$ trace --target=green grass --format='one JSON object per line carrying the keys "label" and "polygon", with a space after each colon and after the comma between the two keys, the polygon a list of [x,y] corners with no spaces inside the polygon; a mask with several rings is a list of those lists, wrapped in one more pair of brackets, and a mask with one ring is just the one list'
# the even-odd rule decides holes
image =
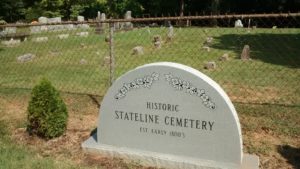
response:
{"label": "green grass", "polygon": [[[168,61],[182,63],[202,71],[220,84],[234,101],[241,102],[271,103],[278,104],[300,105],[300,69],[300,29],[252,29],[254,30],[227,28],[174,28],[175,36],[171,42],[166,42],[168,28],[143,28],[125,32],[114,32],[114,54],[116,62],[115,78],[136,67],[148,63],[162,61]],[[75,36],[78,31],[60,32],[53,32],[31,35],[26,42],[22,42],[19,46],[11,47],[0,46],[0,87],[19,88],[31,88],[43,77],[47,77],[60,91],[104,95],[109,86],[109,66],[105,64],[105,57],[109,55],[109,45],[103,40],[107,34],[97,35],[90,29],[88,38]],[[252,60],[245,62],[238,59],[245,44],[250,45]],[[15,58],[26,53],[32,53],[37,56],[33,61],[25,63],[18,63]],[[164,42],[161,49],[155,49],[152,43],[153,35],[160,35]],[[216,61],[217,69],[213,71],[204,70],[203,66],[206,61]],[[205,51],[202,47],[207,37],[214,37],[210,52]],[[132,48],[139,45],[143,46],[145,55],[140,56],[132,55]],[[34,37],[47,36],[50,41],[38,43],[31,41]],[[219,57],[225,53],[229,53],[231,59],[226,62],[217,61]],[[58,39],[56,35],[70,33],[69,39]],[[80,59],[85,59],[88,64],[80,64]]]}
{"label": "green grass", "polygon": [[55,160],[50,157],[42,157],[38,154],[28,149],[23,146],[15,144],[13,142],[9,137],[9,131],[8,126],[7,126],[5,121],[1,120],[0,121],[0,169],[14,169],[18,168],[23,169],[74,169],[79,167],[73,164],[69,161],[63,161]]}

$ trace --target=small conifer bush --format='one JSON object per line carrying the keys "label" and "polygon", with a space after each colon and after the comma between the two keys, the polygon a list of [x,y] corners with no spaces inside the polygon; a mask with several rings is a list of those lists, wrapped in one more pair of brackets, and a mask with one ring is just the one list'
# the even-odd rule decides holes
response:
{"label": "small conifer bush", "polygon": [[58,92],[51,84],[47,79],[43,79],[38,85],[33,88],[32,92],[31,99],[28,106],[28,120],[27,131],[31,134],[35,134],[41,137],[48,139],[60,136],[65,132],[67,125],[68,113],[65,104],[61,98]]}

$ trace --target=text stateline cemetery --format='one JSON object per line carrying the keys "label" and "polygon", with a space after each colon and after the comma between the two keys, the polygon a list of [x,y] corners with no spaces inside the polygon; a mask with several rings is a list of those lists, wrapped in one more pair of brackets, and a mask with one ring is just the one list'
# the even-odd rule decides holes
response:
{"label": "text stateline cemetery", "polygon": [[116,80],[103,99],[100,110],[97,133],[82,144],[84,149],[90,151],[94,151],[116,157],[127,158],[141,162],[142,164],[168,168],[209,168],[254,169],[258,168],[258,157],[249,155],[243,155],[241,132],[238,116],[229,98],[219,85],[208,77],[195,69],[179,64],[166,62],[162,62],[141,66],[131,71]]}

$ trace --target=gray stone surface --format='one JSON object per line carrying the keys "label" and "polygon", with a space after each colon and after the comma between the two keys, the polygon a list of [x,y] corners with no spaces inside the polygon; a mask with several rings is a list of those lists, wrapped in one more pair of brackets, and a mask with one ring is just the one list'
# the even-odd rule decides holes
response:
{"label": "gray stone surface", "polygon": [[61,31],[65,29],[65,26],[63,25],[48,25],[47,27],[48,31]]}
{"label": "gray stone surface", "polygon": [[207,51],[208,52],[212,51],[211,50],[209,46],[205,45],[201,48]]}
{"label": "gray stone surface", "polygon": [[38,18],[38,22],[41,24],[45,24],[48,23],[48,18],[46,17],[42,17],[44,16]]}
{"label": "gray stone surface", "polygon": [[64,25],[65,30],[74,30],[75,28],[74,24],[68,24]]}
{"label": "gray stone surface", "polygon": [[245,61],[248,60],[250,60],[250,46],[249,45],[245,45],[243,48],[241,55],[241,59]]}
{"label": "gray stone surface", "polygon": [[52,18],[48,18],[47,22],[50,23],[61,23],[61,17],[56,17]]}
{"label": "gray stone surface", "polygon": [[101,16],[101,12],[99,11],[97,12],[97,16],[96,20],[100,20]]}
{"label": "gray stone surface", "polygon": [[16,34],[17,30],[17,27],[5,27],[3,31],[2,30],[1,35],[14,34]]}
{"label": "gray stone surface", "polygon": [[87,64],[87,60],[83,59],[81,59],[80,62],[81,65],[83,65]]}
{"label": "gray stone surface", "polygon": [[69,38],[69,34],[60,34],[56,36],[60,39],[65,39]]}
{"label": "gray stone surface", "polygon": [[78,36],[81,37],[88,37],[89,33],[90,32],[79,32],[75,34]]}
{"label": "gray stone surface", "polygon": [[213,40],[213,37],[207,37],[206,39],[206,43],[209,44],[211,44]]}
{"label": "gray stone surface", "polygon": [[30,32],[31,34],[40,33],[41,31],[41,26],[30,26]]}
{"label": "gray stone surface", "polygon": [[235,28],[242,28],[243,26],[242,21],[239,19],[235,21]]}
{"label": "gray stone surface", "polygon": [[32,39],[34,40],[32,41],[37,42],[47,42],[48,41],[48,37],[37,37]]}
{"label": "gray stone surface", "polygon": [[103,59],[102,66],[109,66],[110,64],[110,60],[111,62],[110,57],[111,56],[105,56]]}
{"label": "gray stone surface", "polygon": [[18,57],[17,56],[17,61],[21,63],[30,61],[34,59],[35,57],[35,55],[30,53],[28,53],[23,55],[22,55]]}
{"label": "gray stone surface", "polygon": [[212,70],[216,69],[217,65],[216,66],[216,62],[212,61],[208,62],[206,62],[204,66],[205,69]]}
{"label": "gray stone surface", "polygon": [[17,45],[21,43],[21,40],[19,39],[15,40],[12,38],[9,40],[5,40],[1,42],[2,44],[9,47]]}
{"label": "gray stone surface", "polygon": [[85,20],[84,21],[84,16],[77,16],[77,21],[80,22],[84,22]]}
{"label": "gray stone surface", "polygon": [[[101,144],[97,143],[97,135],[95,134],[92,136],[82,144],[83,150],[93,153],[98,153],[102,155],[113,157],[122,158],[131,162],[135,162],[147,166],[153,166],[160,167],[168,169],[226,169],[232,169],[236,166],[231,166],[227,164],[221,163],[215,164],[215,162],[200,159],[183,157],[179,156],[169,155],[146,151],[133,149],[129,149],[125,147],[117,147],[109,145]],[[242,163],[239,169],[259,169],[259,160],[258,156],[247,154],[243,154],[243,158]]]}
{"label": "gray stone surface", "polygon": [[46,31],[44,32],[48,31],[48,26],[46,25],[42,25],[44,26],[40,26],[41,31]]}
{"label": "gray stone surface", "polygon": [[156,35],[153,37],[153,41],[155,48],[160,49],[162,44],[162,39],[160,35]]}
{"label": "gray stone surface", "polygon": [[[125,30],[129,30],[133,29],[133,24],[130,22],[125,22],[123,26],[123,27]],[[124,16],[124,19],[132,19],[131,13],[133,13],[131,11],[127,11]]]}
{"label": "gray stone surface", "polygon": [[86,30],[90,28],[91,27],[87,24],[79,24],[76,26],[78,29],[82,29]]}
{"label": "gray stone surface", "polygon": [[137,46],[132,49],[132,54],[135,55],[143,55],[144,53],[144,48],[141,46]]}
{"label": "gray stone surface", "polygon": [[244,168],[244,162],[253,163],[253,169],[258,169],[258,158],[252,158],[249,160],[247,155],[243,156],[242,147],[242,138],[240,125],[238,117],[234,107],[229,98],[219,85],[211,79],[197,70],[180,64],[172,63],[162,62],[142,66],[130,71],[115,81],[106,94],[101,104],[97,133],[81,145],[86,150],[112,156],[132,159],[140,162],[145,165],[155,165],[156,167],[177,168],[222,168],[239,169]]}
{"label": "gray stone surface", "polygon": [[224,53],[219,59],[221,61],[228,61],[229,59],[229,54],[228,53]]}
{"label": "gray stone surface", "polygon": [[170,41],[173,39],[174,35],[174,29],[172,25],[170,24],[169,28],[168,26],[167,40]]}

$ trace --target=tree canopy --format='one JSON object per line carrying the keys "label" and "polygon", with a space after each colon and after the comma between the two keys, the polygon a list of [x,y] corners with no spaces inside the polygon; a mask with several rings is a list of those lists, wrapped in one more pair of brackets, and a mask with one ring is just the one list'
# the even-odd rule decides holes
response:
{"label": "tree canopy", "polygon": [[121,0],[0,0],[0,20],[2,19],[8,22],[25,21],[29,21],[36,20],[39,16],[52,17],[60,16],[65,20],[75,19],[78,15],[82,15],[88,18],[95,18],[97,14],[97,11],[105,12],[108,17],[118,18],[123,17],[124,13],[128,10],[132,11],[133,17],[156,16],[174,16],[185,15],[208,14],[227,14],[266,13],[289,12],[299,12],[300,8],[300,0],[252,0],[250,1],[238,0],[169,0]]}

